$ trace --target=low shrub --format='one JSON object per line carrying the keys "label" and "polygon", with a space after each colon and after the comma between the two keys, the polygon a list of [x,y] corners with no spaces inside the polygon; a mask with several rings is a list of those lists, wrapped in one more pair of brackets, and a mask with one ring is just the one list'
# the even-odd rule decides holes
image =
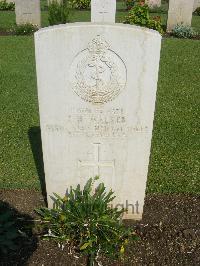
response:
{"label": "low shrub", "polygon": [[13,30],[12,30],[14,34],[19,35],[30,35],[37,31],[38,30],[38,26],[37,25],[33,25],[33,24],[28,23],[26,24],[16,25]]}
{"label": "low shrub", "polygon": [[150,16],[149,11],[149,7],[143,2],[139,2],[141,3],[136,4],[129,12],[128,16],[125,17],[125,19],[124,23],[129,24],[133,24],[152,29],[156,30],[161,34],[163,34],[163,30],[161,22],[161,18],[159,16],[152,18]]}
{"label": "low shrub", "polygon": [[6,0],[1,1],[1,0],[0,1],[0,11],[14,11],[15,9],[15,3],[13,2],[7,3]]}
{"label": "low shrub", "polygon": [[59,2],[55,0],[50,3],[48,11],[48,16],[49,24],[52,25],[64,24],[70,21],[71,16],[72,14],[72,5],[71,1],[67,0],[62,0],[64,1]]}
{"label": "low shrub", "polygon": [[196,36],[197,34],[193,29],[192,27],[183,25],[177,25],[173,28],[172,33],[172,35],[178,38],[192,38]]}
{"label": "low shrub", "polygon": [[124,0],[127,10],[129,10],[135,5],[136,1],[137,0]]}
{"label": "low shrub", "polygon": [[54,200],[55,204],[53,209],[43,208],[36,210],[41,217],[41,225],[43,230],[47,233],[44,237],[51,238],[63,245],[67,243],[71,247],[71,251],[85,254],[88,258],[88,265],[93,265],[99,256],[106,255],[106,256],[117,257],[123,254],[126,243],[133,238],[134,239],[138,238],[132,231],[124,226],[121,221],[122,215],[125,210],[119,210],[116,208],[109,207],[109,205],[115,197],[113,192],[111,191],[107,193],[103,183],[99,184],[94,191],[93,186],[96,179],[98,179],[96,176],[96,178],[88,180],[82,191],[79,184],[74,190],[71,186],[69,193],[63,198],[54,193],[55,197]]}
{"label": "low shrub", "polygon": [[195,11],[195,12],[199,17],[200,15],[200,7],[198,7]]}
{"label": "low shrub", "polygon": [[71,2],[74,7],[74,8],[79,9],[86,9],[90,8],[91,0],[71,0]]}

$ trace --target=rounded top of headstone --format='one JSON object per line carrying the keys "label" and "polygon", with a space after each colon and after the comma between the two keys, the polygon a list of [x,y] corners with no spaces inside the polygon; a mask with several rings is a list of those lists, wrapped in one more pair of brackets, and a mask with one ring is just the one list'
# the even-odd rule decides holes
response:
{"label": "rounded top of headstone", "polygon": [[80,28],[87,27],[87,28],[92,27],[109,28],[113,28],[126,29],[132,31],[132,30],[136,32],[142,32],[148,35],[156,36],[160,38],[162,38],[162,37],[158,31],[144,27],[140,27],[140,26],[126,24],[118,23],[100,23],[82,22],[78,22],[76,23],[72,23],[56,25],[43,28],[34,33],[35,36],[46,33],[54,31],[66,30],[75,28],[80,27]]}

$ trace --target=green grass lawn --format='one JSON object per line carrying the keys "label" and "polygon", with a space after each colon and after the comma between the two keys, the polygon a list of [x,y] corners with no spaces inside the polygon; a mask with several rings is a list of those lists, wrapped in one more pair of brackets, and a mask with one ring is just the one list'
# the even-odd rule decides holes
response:
{"label": "green grass lawn", "polygon": [[[200,194],[200,172],[198,158],[199,160],[200,143],[198,134],[199,126],[199,110],[200,102],[199,97],[200,85],[199,81],[200,65],[200,41],[190,40],[182,40],[169,38],[163,39],[162,46],[159,79],[153,139],[148,181],[148,193],[161,193],[183,193]],[[39,121],[34,54],[34,46],[33,37],[5,36],[0,36],[0,43],[0,148],[0,188],[31,188],[40,189],[40,183],[39,178],[42,174],[40,142],[39,127]],[[8,28],[14,24],[15,17],[13,12],[0,12],[0,27]],[[89,21],[90,15],[90,11],[76,11],[73,21]],[[42,24],[48,26],[47,12],[42,11]],[[200,22],[200,17],[193,16],[193,24],[198,29]],[[120,11],[117,15],[118,21],[122,19],[124,12]],[[162,14],[164,18],[167,15]]]}
{"label": "green grass lawn", "polygon": [[[14,12],[0,11],[0,29],[9,29],[15,25],[15,14]],[[72,18],[72,22],[81,22],[79,21],[85,22],[90,21],[90,11],[86,10],[84,11],[74,11],[73,17]],[[42,11],[42,27],[44,27],[49,26],[48,19],[48,12],[46,11]],[[125,16],[127,13],[128,12],[119,11],[117,14],[117,22],[121,22],[123,21]]]}
{"label": "green grass lawn", "polygon": [[150,165],[148,189],[149,192],[181,192],[196,193],[200,194],[200,143],[199,138],[200,96],[200,84],[199,80],[200,76],[200,41],[173,39],[164,39],[162,45],[159,77],[156,112],[154,127],[151,162]]}

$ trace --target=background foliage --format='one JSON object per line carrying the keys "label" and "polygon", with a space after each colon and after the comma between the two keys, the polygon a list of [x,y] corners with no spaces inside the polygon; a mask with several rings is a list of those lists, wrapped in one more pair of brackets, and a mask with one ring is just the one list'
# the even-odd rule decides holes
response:
{"label": "background foliage", "polygon": [[163,29],[161,23],[161,18],[157,16],[156,18],[152,18],[150,17],[149,8],[147,5],[139,3],[140,4],[137,4],[129,11],[128,16],[126,16],[124,23],[129,24],[133,24],[152,29],[156,30],[160,33],[163,34]]}
{"label": "background foliage", "polygon": [[75,8],[80,9],[86,9],[90,8],[91,0],[71,0],[72,3]]}
{"label": "background foliage", "polygon": [[8,3],[6,0],[1,0],[0,3],[0,11],[9,11],[7,10],[14,11],[15,9],[15,3],[13,2]]}
{"label": "background foliage", "polygon": [[70,22],[70,20],[72,13],[72,5],[70,1],[68,0],[64,0],[60,2],[53,0],[49,5],[48,12],[48,16],[49,24],[52,25],[64,24],[68,22]]}
{"label": "background foliage", "polygon": [[197,34],[192,27],[183,25],[177,25],[173,28],[172,33],[172,35],[179,38],[192,38],[196,36]]}

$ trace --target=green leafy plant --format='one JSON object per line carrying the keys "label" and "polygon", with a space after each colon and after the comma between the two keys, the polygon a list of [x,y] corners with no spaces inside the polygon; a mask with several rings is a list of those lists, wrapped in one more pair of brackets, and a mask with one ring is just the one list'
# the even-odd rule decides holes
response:
{"label": "green leafy plant", "polygon": [[74,190],[71,186],[69,193],[63,198],[54,193],[55,197],[54,200],[55,204],[53,209],[43,208],[36,210],[41,217],[41,226],[48,234],[44,237],[52,238],[60,243],[68,243],[74,252],[80,252],[88,256],[88,265],[94,265],[98,257],[103,255],[117,257],[124,253],[124,247],[130,238],[136,238],[135,234],[123,225],[121,219],[125,210],[119,210],[116,208],[109,207],[109,205],[115,197],[113,192],[111,191],[107,193],[104,185],[102,182],[96,187],[95,192],[92,192],[94,183],[99,178],[97,177],[93,179],[91,177],[81,191],[80,184]]}
{"label": "green leafy plant", "polygon": [[195,12],[199,17],[200,15],[200,7],[198,7],[195,11]]}
{"label": "green leafy plant", "polygon": [[2,0],[4,1],[0,1],[0,11],[14,11],[15,9],[15,3],[13,2],[7,3],[6,0]]}
{"label": "green leafy plant", "polygon": [[124,0],[127,10],[130,10],[135,4],[136,0]]}
{"label": "green leafy plant", "polygon": [[163,30],[161,22],[161,18],[158,16],[154,18],[151,18],[149,12],[149,7],[143,2],[139,2],[141,3],[136,4],[129,12],[128,16],[125,17],[125,19],[124,23],[129,24],[133,24],[152,29],[156,30],[161,34],[163,34]]}
{"label": "green leafy plant", "polygon": [[67,0],[62,0],[64,1],[59,2],[55,0],[56,1],[52,1],[49,6],[48,15],[49,24],[52,25],[64,24],[70,21],[70,20],[72,13],[72,6],[73,8],[71,1]]}
{"label": "green leafy plant", "polygon": [[86,9],[90,8],[91,0],[71,0],[72,5],[77,9]]}
{"label": "green leafy plant", "polygon": [[173,28],[172,33],[172,35],[178,38],[192,38],[196,36],[197,34],[193,29],[192,27],[183,25],[177,25]]}
{"label": "green leafy plant", "polygon": [[0,214],[0,253],[6,253],[10,250],[14,250],[18,247],[17,246],[15,242],[17,238],[19,235],[17,229],[13,220],[11,211],[6,210],[3,214]]}
{"label": "green leafy plant", "polygon": [[38,29],[37,25],[35,25],[27,23],[27,24],[16,25],[12,31],[17,35],[30,35],[34,33],[34,32],[38,30]]}

